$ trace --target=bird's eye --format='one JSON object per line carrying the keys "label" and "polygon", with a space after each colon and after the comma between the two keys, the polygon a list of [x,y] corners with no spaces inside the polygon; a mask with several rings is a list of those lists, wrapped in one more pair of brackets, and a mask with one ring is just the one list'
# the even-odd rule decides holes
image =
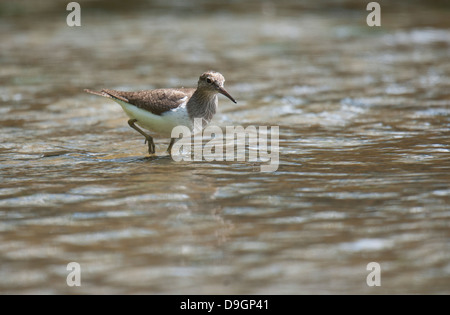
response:
{"label": "bird's eye", "polygon": [[212,80],[208,78],[206,81],[209,85],[210,84],[212,83]]}

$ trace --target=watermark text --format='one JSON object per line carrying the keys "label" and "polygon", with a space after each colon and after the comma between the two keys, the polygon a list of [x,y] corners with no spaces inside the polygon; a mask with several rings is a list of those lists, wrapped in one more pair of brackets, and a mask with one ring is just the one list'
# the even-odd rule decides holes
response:
{"label": "watermark text", "polygon": [[[216,126],[208,126],[197,136],[192,140],[192,134],[190,129],[185,126],[178,126],[172,129],[171,138],[181,138],[172,146],[172,158],[176,161],[245,161],[256,163],[261,163],[260,171],[265,172],[274,172],[278,169],[279,161],[279,126],[271,126],[269,131],[267,126],[248,126],[245,128],[242,126],[227,126],[225,135],[220,127]],[[209,140],[203,147],[203,139]],[[201,119],[198,120],[194,125],[201,123]],[[183,154],[175,154],[180,152],[180,149]]]}
{"label": "watermark text", "polygon": [[71,27],[76,26],[81,26],[81,8],[79,3],[77,2],[70,2],[69,4],[68,2],[66,9],[67,11],[71,11],[67,16],[66,21],[67,25]]}

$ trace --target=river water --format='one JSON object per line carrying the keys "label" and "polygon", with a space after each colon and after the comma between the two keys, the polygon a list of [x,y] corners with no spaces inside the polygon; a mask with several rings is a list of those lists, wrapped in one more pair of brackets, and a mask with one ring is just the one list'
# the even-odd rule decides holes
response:
{"label": "river water", "polygon": [[[78,294],[141,293],[186,294],[331,294],[450,293],[450,32],[449,7],[443,2],[430,6],[420,1],[394,6],[381,2],[381,27],[367,27],[365,3],[356,1],[300,3],[294,1],[238,2],[222,5],[202,1],[178,2],[140,1],[132,2],[100,1],[81,2],[81,27],[68,27],[66,5],[53,1],[5,1],[0,4],[0,131],[0,293]],[[128,127],[126,116],[115,102],[83,93],[83,88],[133,90],[169,87],[195,87],[199,74],[210,69],[220,71],[226,79],[225,87],[239,103],[235,104],[220,95],[219,110],[212,123],[224,130],[226,126],[279,126],[279,164],[276,172],[261,172],[259,161],[175,161],[163,152],[170,140],[157,138],[157,157],[149,157],[143,137]],[[81,269],[81,286],[67,286],[69,262],[77,262]],[[371,273],[366,267],[371,261],[379,264],[381,278]],[[366,278],[381,279],[381,286],[369,286]]]}

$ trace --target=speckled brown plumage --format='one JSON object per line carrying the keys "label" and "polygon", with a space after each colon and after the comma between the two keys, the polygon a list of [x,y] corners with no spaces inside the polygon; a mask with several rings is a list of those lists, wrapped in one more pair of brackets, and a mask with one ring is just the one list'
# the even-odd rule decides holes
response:
{"label": "speckled brown plumage", "polygon": [[191,98],[196,89],[182,89],[160,89],[131,92],[127,92],[108,89],[103,89],[102,92],[140,108],[144,109],[156,115],[160,115],[167,111],[178,107]]}

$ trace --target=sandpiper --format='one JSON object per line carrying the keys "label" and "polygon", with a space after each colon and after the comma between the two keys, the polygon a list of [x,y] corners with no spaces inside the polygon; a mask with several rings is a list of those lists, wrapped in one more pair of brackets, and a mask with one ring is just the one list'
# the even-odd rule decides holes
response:
{"label": "sandpiper", "polygon": [[[171,132],[174,127],[182,125],[187,127],[194,133],[202,130],[211,120],[216,112],[218,104],[217,94],[221,93],[235,103],[235,99],[224,89],[224,85],[225,79],[221,73],[213,71],[207,71],[200,76],[197,88],[176,88],[147,90],[134,92],[127,92],[108,89],[104,89],[99,92],[86,89],[83,91],[93,94],[112,99],[118,103],[129,117],[128,123],[130,127],[134,129],[144,136],[148,146],[148,150],[149,154],[155,154],[155,146],[152,137],[139,128],[139,126],[157,134],[167,137],[171,137]],[[171,149],[176,139],[172,137],[167,152],[171,155]],[[194,119],[200,118],[202,122],[202,126],[194,126]]]}

